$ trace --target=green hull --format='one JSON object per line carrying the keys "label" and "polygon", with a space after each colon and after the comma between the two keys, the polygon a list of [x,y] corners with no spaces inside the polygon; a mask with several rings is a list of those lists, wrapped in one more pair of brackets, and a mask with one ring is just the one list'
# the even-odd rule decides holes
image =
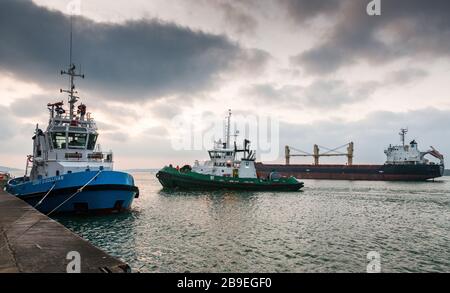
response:
{"label": "green hull", "polygon": [[174,168],[169,167],[165,167],[157,173],[157,177],[164,188],[173,189],[202,190],[219,190],[223,189],[232,190],[259,191],[297,191],[303,187],[303,183],[298,181],[294,177],[286,178],[281,178],[277,180],[263,180],[263,179],[223,177],[219,176],[205,175],[189,171],[185,172],[181,172]]}

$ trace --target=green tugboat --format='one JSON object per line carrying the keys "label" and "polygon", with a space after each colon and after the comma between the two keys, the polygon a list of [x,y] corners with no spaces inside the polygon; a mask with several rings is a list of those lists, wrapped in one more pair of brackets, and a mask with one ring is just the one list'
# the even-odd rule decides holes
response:
{"label": "green tugboat", "polygon": [[[171,166],[167,166],[160,170],[156,176],[164,188],[171,189],[198,190],[223,190],[266,191],[297,191],[301,189],[304,184],[293,177],[281,177],[278,173],[272,172],[265,178],[258,178],[255,166],[255,152],[250,150],[250,141],[245,139],[243,148],[239,149],[235,142],[233,147],[230,146],[230,126],[231,110],[227,119],[227,133],[224,143],[220,139],[209,153],[210,160],[201,165],[197,160],[193,167],[187,165],[180,169]],[[241,159],[237,159],[239,153],[243,154]]]}

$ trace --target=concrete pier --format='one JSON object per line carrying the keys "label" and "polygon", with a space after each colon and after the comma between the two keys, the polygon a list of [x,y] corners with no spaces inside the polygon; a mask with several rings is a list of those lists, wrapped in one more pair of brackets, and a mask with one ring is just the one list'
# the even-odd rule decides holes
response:
{"label": "concrete pier", "polygon": [[[14,273],[18,272],[31,273],[66,273],[69,266],[72,270],[79,266],[81,273],[122,273],[131,271],[130,267],[121,261],[107,254],[75,234],[62,225],[46,216],[21,200],[0,190],[0,273]],[[78,259],[72,255],[80,255],[79,262],[73,263]]]}

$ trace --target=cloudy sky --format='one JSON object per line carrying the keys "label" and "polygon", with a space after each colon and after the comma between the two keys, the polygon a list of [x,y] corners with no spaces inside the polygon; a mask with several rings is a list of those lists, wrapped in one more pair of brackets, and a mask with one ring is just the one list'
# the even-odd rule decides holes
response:
{"label": "cloudy sky", "polygon": [[[423,151],[432,145],[446,155],[450,155],[450,2],[445,0],[381,0],[381,16],[367,16],[366,9],[369,0],[134,0],[120,1],[80,0],[80,15],[74,18],[74,60],[87,76],[77,84],[82,99],[98,122],[101,133],[99,142],[104,150],[113,149],[118,169],[159,167],[169,162],[177,164],[207,158],[203,150],[175,150],[172,137],[177,130],[172,121],[177,117],[211,117],[222,122],[228,108],[238,115],[255,117],[266,116],[279,122],[279,161],[283,160],[282,148],[287,144],[299,149],[311,150],[314,143],[332,148],[354,140],[356,163],[383,163],[385,158],[383,150],[389,143],[399,143],[398,132],[401,127],[409,127],[409,139],[417,139]],[[36,123],[45,128],[48,117],[46,103],[66,99],[58,90],[68,84],[58,73],[67,65],[70,21],[68,8],[79,1],[53,0],[0,0],[0,165],[23,168],[26,155],[32,151],[31,139]],[[309,157],[297,162],[312,162]]]}

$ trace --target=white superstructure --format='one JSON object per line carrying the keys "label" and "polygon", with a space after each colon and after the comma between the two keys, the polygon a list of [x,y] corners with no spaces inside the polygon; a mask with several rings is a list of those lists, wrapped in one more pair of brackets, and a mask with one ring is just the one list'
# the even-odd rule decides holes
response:
{"label": "white superstructure", "polygon": [[78,104],[76,110],[74,109],[79,98],[75,89],[74,78],[79,77],[84,78],[84,75],[76,73],[76,68],[74,64],[71,64],[68,71],[61,71],[61,75],[68,75],[70,79],[70,89],[60,91],[67,93],[69,97],[68,102],[70,106],[69,111],[63,108],[63,102],[60,102],[47,105],[50,112],[50,116],[49,123],[46,130],[42,131],[37,124],[33,141],[33,154],[27,157],[26,177],[30,162],[31,164],[30,180],[43,179],[50,177],[59,176],[65,174],[86,171],[109,170],[113,170],[113,156],[112,152],[104,153],[97,144],[98,133],[96,124],[94,120],[84,104]]}
{"label": "white superstructure", "polygon": [[409,144],[405,144],[405,137],[408,130],[402,128],[399,134],[401,138],[402,145],[397,145],[393,146],[391,145],[384,151],[387,157],[386,164],[429,164],[430,162],[424,157],[429,154],[439,159],[441,164],[444,164],[444,156],[435,149],[432,146],[430,150],[425,152],[421,152],[418,148],[418,143],[413,139]]}
{"label": "white superstructure", "polygon": [[[214,148],[208,151],[210,160],[208,160],[201,164],[197,161],[195,161],[192,171],[197,173],[209,175],[230,177],[249,178],[257,178],[256,170],[254,162],[255,162],[255,152],[250,150],[250,141],[244,139],[244,145],[243,149],[238,149],[235,141],[233,147],[231,146],[230,139],[230,129],[231,109],[227,118],[225,141],[220,140],[214,143]],[[236,155],[241,152],[243,153],[243,157],[239,160]]]}

